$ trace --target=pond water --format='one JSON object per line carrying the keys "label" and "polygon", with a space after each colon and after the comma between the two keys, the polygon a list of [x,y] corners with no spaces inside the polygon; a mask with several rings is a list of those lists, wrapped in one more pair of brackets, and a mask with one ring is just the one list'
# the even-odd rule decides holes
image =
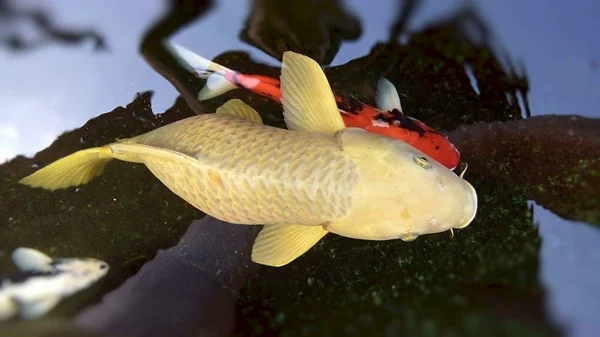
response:
{"label": "pond water", "polygon": [[[0,328],[15,334],[77,333],[75,329],[94,329],[101,336],[152,336],[168,330],[187,337],[204,330],[209,335],[299,335],[474,336],[597,336],[599,328],[600,285],[600,141],[593,136],[600,133],[600,45],[596,41],[598,2],[582,1],[576,6],[560,1],[473,1],[478,11],[462,12],[462,1],[376,1],[292,1],[286,6],[270,1],[184,1],[104,1],[95,3],[69,0],[59,2],[0,0],[0,160],[7,162],[0,167],[0,276],[16,272],[9,256],[17,246],[33,247],[54,256],[87,256],[103,259],[111,265],[111,272],[95,286],[62,301],[41,320],[0,323]],[[278,76],[281,53],[288,49],[307,54],[327,67],[331,85],[373,103],[375,78],[383,73],[398,86],[405,113],[448,132],[470,166],[466,177],[478,190],[481,206],[475,223],[451,239],[444,232],[410,242],[366,242],[331,236],[290,266],[272,269],[248,262],[250,231],[225,224],[192,222],[204,216],[160,184],[142,165],[116,163],[102,176],[83,188],[49,192],[18,185],[17,181],[34,170],[76,150],[132,136],[195,113],[210,112],[231,98],[240,98],[260,111],[265,122],[282,127],[279,105],[247,91],[237,90],[201,103],[192,101],[203,82],[179,69],[157,45],[164,38],[240,71]],[[203,266],[188,271],[183,265]]]}

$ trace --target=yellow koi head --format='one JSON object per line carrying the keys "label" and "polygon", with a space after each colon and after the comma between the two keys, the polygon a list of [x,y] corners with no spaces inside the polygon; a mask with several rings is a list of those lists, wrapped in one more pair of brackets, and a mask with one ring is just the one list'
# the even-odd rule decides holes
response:
{"label": "yellow koi head", "polygon": [[471,184],[420,151],[403,141],[372,134],[360,129],[346,128],[336,133],[336,137],[343,151],[349,155],[358,166],[359,179],[354,191],[355,198],[352,210],[345,219],[327,224],[327,230],[343,236],[361,239],[376,240],[401,239],[405,241],[411,241],[424,234],[437,233],[455,228],[464,228],[472,222],[477,211],[477,194]]}

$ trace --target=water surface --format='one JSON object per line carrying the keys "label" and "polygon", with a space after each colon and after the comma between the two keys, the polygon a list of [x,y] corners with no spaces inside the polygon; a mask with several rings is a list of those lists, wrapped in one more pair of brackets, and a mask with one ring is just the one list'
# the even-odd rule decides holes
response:
{"label": "water surface", "polygon": [[[35,165],[44,165],[79,148],[102,144],[118,138],[138,134],[202,110],[211,111],[231,97],[241,97],[267,116],[273,124],[280,123],[278,105],[246,92],[236,91],[202,104],[181,100],[171,108],[179,94],[188,95],[203,84],[183,76],[155,47],[158,38],[168,38],[210,58],[217,57],[237,69],[276,76],[280,64],[276,54],[282,51],[281,39],[296,51],[310,53],[328,66],[331,84],[371,102],[376,78],[384,72],[398,86],[406,113],[453,134],[459,143],[482,130],[460,131],[460,125],[473,126],[475,122],[512,121],[551,114],[599,117],[600,82],[597,65],[600,49],[593,34],[598,28],[592,17],[600,5],[588,0],[575,7],[562,2],[477,2],[481,21],[455,17],[461,2],[415,2],[415,13],[397,10],[392,0],[373,4],[358,0],[302,7],[307,19],[326,24],[323,29],[307,29],[270,1],[216,1],[208,12],[192,21],[193,11],[182,10],[171,20],[163,20],[170,11],[169,1],[108,1],[98,4],[70,0],[52,3],[33,1],[0,1],[0,26],[5,27],[0,50],[0,159],[9,160],[20,154],[29,157],[50,145],[61,133],[80,127],[91,119],[113,110],[63,138],[33,160],[19,157],[2,167],[2,229],[0,251],[2,275],[13,270],[7,257],[16,246],[26,245],[63,256],[94,256],[107,259],[114,269],[105,282],[60,304],[47,318],[72,318],[84,308],[91,308],[154,257],[157,251],[175,246],[192,221],[203,216],[168,191],[141,166],[117,163],[100,179],[76,192],[72,190],[49,193],[14,184]],[[451,240],[443,235],[419,238],[415,243],[354,241],[332,236],[290,267],[279,269],[249,267],[251,272],[230,272],[236,286],[235,334],[302,334],[360,335],[370,331],[383,331],[390,335],[478,335],[492,330],[496,335],[593,336],[599,327],[594,315],[600,308],[600,295],[593,285],[600,282],[598,240],[598,193],[556,198],[554,191],[577,192],[577,186],[545,184],[544,175],[568,176],[574,185],[598,181],[591,172],[598,171],[598,146],[593,143],[575,158],[555,149],[570,149],[558,134],[534,158],[524,157],[540,165],[541,182],[532,189],[533,165],[511,166],[534,141],[498,142],[458,149],[472,165],[469,174],[482,199],[477,222]],[[272,19],[283,16],[285,24],[274,30],[266,25],[256,38],[244,38],[248,18],[261,13]],[[63,33],[50,35],[27,20],[26,9],[41,9]],[[215,261],[214,255],[231,254],[226,231],[214,238],[224,244],[202,252],[202,261]],[[529,211],[528,201],[539,196],[549,210],[536,205]],[[494,154],[503,151],[516,154],[503,164]],[[531,139],[544,134],[544,129],[531,128]],[[519,103],[508,104],[505,91],[515,96]],[[580,175],[573,168],[590,158]],[[452,31],[450,19],[466,30]],[[463,67],[458,60],[471,60],[472,67]],[[554,161],[562,162],[569,171],[561,171]],[[138,99],[125,109],[112,110]],[[391,29],[400,21],[402,32]],[[399,13],[406,13],[408,20],[399,20]],[[135,96],[152,89],[153,95]],[[388,44],[396,36],[401,44]],[[356,65],[346,63],[361,58]]]}

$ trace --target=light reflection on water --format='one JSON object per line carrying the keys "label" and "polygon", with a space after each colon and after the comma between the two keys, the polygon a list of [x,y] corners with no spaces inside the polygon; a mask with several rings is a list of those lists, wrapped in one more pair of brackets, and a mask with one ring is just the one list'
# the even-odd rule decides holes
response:
{"label": "light reflection on water", "polygon": [[552,318],[567,328],[571,337],[596,336],[600,328],[600,322],[598,318],[598,311],[600,307],[600,274],[599,270],[600,264],[600,230],[584,223],[563,220],[542,207],[534,205],[534,219],[539,225],[539,232],[542,239],[541,253],[540,282],[548,290],[546,302]]}

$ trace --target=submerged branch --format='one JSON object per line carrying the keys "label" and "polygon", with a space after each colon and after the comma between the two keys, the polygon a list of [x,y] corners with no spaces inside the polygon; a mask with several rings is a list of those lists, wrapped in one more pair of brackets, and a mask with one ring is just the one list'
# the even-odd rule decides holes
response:
{"label": "submerged branch", "polygon": [[600,225],[600,150],[600,139],[597,134],[600,129],[600,119],[572,116],[544,115],[516,121],[484,123],[462,126],[450,133],[449,138],[461,151],[463,161],[469,162],[469,169],[481,176],[485,176],[486,184],[494,182],[505,184],[507,189],[513,189],[567,219],[586,222]]}

